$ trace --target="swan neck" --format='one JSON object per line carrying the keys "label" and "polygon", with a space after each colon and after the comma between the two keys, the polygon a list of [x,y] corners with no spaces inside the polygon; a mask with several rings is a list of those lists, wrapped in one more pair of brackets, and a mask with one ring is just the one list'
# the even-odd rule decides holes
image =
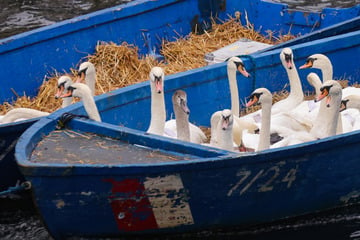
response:
{"label": "swan neck", "polygon": [[302,100],[304,97],[301,82],[296,68],[294,64],[294,67],[291,69],[286,69],[289,80],[290,86],[290,92],[289,97],[292,98],[298,98]]}
{"label": "swan neck", "polygon": [[91,72],[87,74],[86,74],[85,78],[85,82],[88,86],[90,89],[93,96],[95,96],[95,88],[96,78],[96,74],[95,72]]}
{"label": "swan neck", "polygon": [[161,93],[160,94],[153,91],[152,90],[151,99],[151,117],[150,124],[149,128],[147,132],[150,133],[154,134],[163,135],[164,133],[165,122],[166,118],[165,109],[164,95],[165,94]]}
{"label": "swan neck", "polygon": [[189,117],[181,108],[176,105],[177,106],[174,106],[176,122],[177,138],[177,139],[185,141],[190,141],[190,130]]}
{"label": "swan neck", "polygon": [[64,108],[72,104],[72,99],[73,101],[72,97],[66,97],[62,99],[62,104],[61,108]]}
{"label": "swan neck", "polygon": [[321,69],[323,79],[323,83],[324,82],[328,80],[333,80],[333,68],[331,64],[332,63],[329,63],[322,67]]}
{"label": "swan neck", "polygon": [[[322,103],[320,104],[320,108],[317,117],[313,126],[310,132],[311,133],[316,137],[318,138],[322,138],[332,136],[336,134],[338,128],[339,114],[339,109],[341,100],[341,96],[339,97],[333,97],[331,98],[330,107],[327,107],[327,105]],[[325,99],[321,100],[325,102]]]}
{"label": "swan neck", "polygon": [[236,70],[229,68],[227,68],[228,79],[229,83],[231,99],[231,109],[232,113],[236,116],[239,116],[240,111],[239,100],[239,95],[237,82],[236,75]]}
{"label": "swan neck", "polygon": [[232,127],[224,130],[222,128],[222,123],[221,119],[220,119],[217,124],[217,146],[222,149],[230,151],[233,151],[233,131]]}
{"label": "swan neck", "polygon": [[98,109],[95,103],[93,96],[85,95],[83,95],[82,98],[84,106],[85,109],[88,114],[89,118],[93,120],[101,122],[101,119],[99,114]]}
{"label": "swan neck", "polygon": [[262,114],[261,123],[260,136],[258,148],[257,150],[259,151],[267,149],[270,147],[270,134],[271,114],[271,103],[263,103],[262,106]]}
{"label": "swan neck", "polygon": [[231,151],[233,151],[233,133],[232,129],[222,130],[221,128],[219,131],[219,142],[220,148]]}

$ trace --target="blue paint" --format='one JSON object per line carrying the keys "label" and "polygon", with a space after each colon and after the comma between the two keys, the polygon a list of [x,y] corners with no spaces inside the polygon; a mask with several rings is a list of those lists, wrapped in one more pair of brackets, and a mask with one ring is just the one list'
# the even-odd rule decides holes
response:
{"label": "blue paint", "polygon": [[[54,130],[57,120],[65,111],[83,115],[84,110],[80,102],[41,119],[24,132],[17,144],[15,156],[23,174],[33,187],[34,200],[51,234],[58,240],[71,236],[82,237],[121,237],[125,235],[195,231],[219,227],[245,227],[352,204],[359,204],[360,180],[358,176],[360,169],[358,162],[360,132],[356,131],[298,145],[252,153],[238,154],[174,140],[159,136],[144,134],[149,122],[150,94],[150,85],[146,82],[116,90],[96,97],[96,102],[104,122],[100,123],[81,119],[73,119],[69,125],[69,129],[92,132],[111,137],[133,144],[139,144],[164,151],[193,155],[195,160],[150,164],[96,164],[63,164],[36,163],[29,161],[30,155],[43,136]],[[109,196],[114,196],[112,184],[104,179],[122,182],[131,179],[145,185],[150,181],[158,179],[166,179],[167,176],[175,176],[181,179],[182,186],[173,190],[170,182],[165,188],[169,190],[167,197],[177,205],[180,201],[190,208],[193,223],[155,229],[151,227],[141,231],[129,231],[119,228],[116,222],[125,218],[117,219],[109,202]],[[230,96],[227,83],[226,62],[210,66],[172,75],[166,77],[165,87],[166,109],[172,109],[168,100],[174,91],[181,88],[187,92],[192,121],[209,127],[209,117],[214,111],[230,106]],[[358,59],[360,48],[360,30],[292,46],[297,66],[304,63],[308,56],[319,51],[329,56],[335,68],[334,75],[336,79],[345,73],[351,81],[359,78]],[[282,89],[287,80],[286,74],[279,60],[280,48],[254,54],[243,60],[253,77],[247,80],[238,74],[240,97],[248,97],[254,88],[267,87],[274,91]],[[135,195],[119,191],[116,196],[121,196],[118,203],[126,202],[139,203],[145,198],[154,203],[162,200],[163,194],[155,195],[156,191]],[[149,204],[144,207],[144,214],[137,212],[143,221],[149,220],[149,211],[155,212],[158,207]],[[305,86],[307,70],[299,70],[300,78]],[[159,191],[163,191],[162,184],[151,186]],[[128,209],[139,209],[133,205]]]}
{"label": "blue paint", "polygon": [[[14,91],[20,95],[24,93],[29,97],[36,96],[39,87],[43,82],[53,71],[62,72],[66,69],[76,68],[79,61],[89,54],[93,54],[96,44],[100,41],[120,43],[124,41],[137,46],[140,54],[152,54],[159,58],[160,39],[173,41],[182,36],[186,36],[191,30],[191,23],[197,15],[200,21],[209,21],[212,13],[216,12],[220,19],[225,20],[236,11],[242,11],[241,19],[244,25],[245,10],[256,29],[270,29],[277,33],[290,31],[288,25],[283,22],[282,12],[287,10],[287,5],[257,0],[244,1],[214,0],[210,1],[170,0],[155,1],[137,0],[127,4],[113,7],[13,36],[0,41],[0,61],[1,65],[0,78],[4,87],[0,88],[0,102],[15,100]],[[23,132],[38,119],[33,119],[22,122],[7,124],[0,127],[0,139],[6,143],[0,147],[1,152],[9,148],[9,152],[0,163],[0,191],[15,185],[18,180],[24,181],[14,161],[12,142]],[[212,98],[211,92],[204,93],[191,87],[197,82],[190,81],[192,77],[201,77],[202,73],[195,71],[190,71],[193,75],[183,75],[189,85],[183,86],[184,82],[170,81],[166,88],[167,109],[172,109],[170,102],[172,92],[181,86],[188,90],[189,98],[195,98],[201,95],[204,102],[195,103],[189,100],[189,108],[198,108],[198,113],[203,115],[204,119],[194,119],[190,115],[190,120],[206,126],[210,114],[206,109],[197,107],[205,103],[205,98]],[[323,28],[342,20],[351,18],[358,15],[359,5],[349,9],[325,9],[325,15],[329,17],[335,14],[339,16],[325,23],[326,18],[322,19],[319,29]],[[115,113],[109,110],[104,110],[103,114],[105,118],[112,118],[109,122],[114,124],[119,123],[144,131],[148,126],[146,121],[134,121],[119,112]],[[329,29],[325,32],[319,32],[301,40],[290,41],[287,46],[302,42],[312,41],[322,37],[327,37],[335,31],[339,34],[346,31],[355,30],[359,26],[358,21],[339,25],[335,29]],[[228,93],[225,77],[226,71],[222,69],[215,73],[211,68],[204,68],[212,79],[216,77],[219,81],[209,83],[213,88],[217,88],[220,96]],[[125,102],[134,99],[142,93],[143,100],[132,103],[141,106],[149,103],[148,87],[144,86],[135,97],[128,92],[124,93],[122,97]],[[252,80],[245,83],[241,92],[241,96],[246,96],[257,84],[258,73]],[[312,27],[302,26],[300,28],[290,28],[293,34],[308,32],[312,31]],[[112,97],[98,103],[100,108],[111,105]],[[230,100],[226,96],[221,105],[217,105],[216,110],[226,107]],[[280,81],[272,88],[271,84],[272,78],[265,83],[273,90],[286,82]],[[246,60],[247,67],[254,70],[261,67],[258,62],[254,65]],[[271,62],[278,61],[277,57],[270,57],[266,61]],[[181,15],[168,13],[179,13],[178,9],[187,9]],[[132,107],[126,104],[123,111],[129,111]],[[144,107],[143,113],[149,117],[149,110]],[[83,113],[83,109],[79,108],[75,112]],[[167,114],[168,119],[171,114],[169,110]],[[354,76],[352,80],[356,80],[358,76]]]}

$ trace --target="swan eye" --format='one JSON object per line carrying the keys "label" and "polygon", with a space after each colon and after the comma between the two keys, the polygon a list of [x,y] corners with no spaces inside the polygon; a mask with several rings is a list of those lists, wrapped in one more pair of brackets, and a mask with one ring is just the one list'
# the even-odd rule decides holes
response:
{"label": "swan eye", "polygon": [[67,89],[68,91],[73,92],[76,88],[77,87],[69,86]]}
{"label": "swan eye", "polygon": [[230,116],[230,115],[226,116],[223,116],[223,120],[226,122],[229,122]]}
{"label": "swan eye", "polygon": [[83,69],[78,71],[78,75],[85,74],[86,74],[86,72],[88,68],[89,67],[87,67]]}
{"label": "swan eye", "polygon": [[59,84],[58,85],[58,89],[64,88],[65,87],[65,83],[67,82],[63,82]]}
{"label": "swan eye", "polygon": [[258,93],[254,93],[250,96],[250,100],[254,101],[252,100],[256,99],[257,102],[260,98],[260,97],[263,93],[264,92],[260,92]]}
{"label": "swan eye", "polygon": [[341,108],[346,109],[347,108],[347,104],[349,101],[349,99],[344,99],[341,101],[341,105],[340,110]]}
{"label": "swan eye", "polygon": [[182,100],[181,96],[178,96],[178,102],[180,106],[183,102],[183,98]]}
{"label": "swan eye", "polygon": [[152,81],[161,81],[161,76],[154,75],[154,80]]}
{"label": "swan eye", "polygon": [[330,88],[334,85],[330,85],[328,86],[324,86],[320,88],[321,93],[322,92],[326,91],[328,95],[329,91],[330,93]]}
{"label": "swan eye", "polygon": [[239,68],[243,69],[245,68],[245,67],[243,63],[244,62],[241,62],[237,61],[239,62],[234,62],[237,68],[241,67]]}
{"label": "swan eye", "polygon": [[293,61],[292,60],[292,54],[290,54],[284,53],[286,63],[287,62]]}
{"label": "swan eye", "polygon": [[308,58],[306,62],[306,64],[308,64],[312,66],[315,60],[317,60],[317,58]]}

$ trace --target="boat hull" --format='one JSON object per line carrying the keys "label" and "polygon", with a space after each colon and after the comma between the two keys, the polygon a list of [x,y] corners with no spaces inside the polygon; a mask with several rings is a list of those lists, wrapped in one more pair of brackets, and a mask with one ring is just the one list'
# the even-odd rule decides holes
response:
{"label": "boat hull", "polygon": [[[214,14],[223,20],[237,11],[242,12],[241,19],[242,24],[246,24],[246,14],[253,25],[265,34],[268,29],[276,33],[304,34],[329,27],[337,23],[354,18],[358,15],[358,5],[348,9],[325,9],[320,13],[309,13],[288,9],[288,5],[259,1],[228,1],[223,5],[224,1],[197,1],[181,0],[151,1],[137,0],[129,3],[82,16],[7,38],[0,41],[1,79],[12,79],[16,71],[16,80],[5,84],[9,87],[0,89],[0,102],[11,101],[16,93],[25,93],[30,97],[36,96],[39,87],[51,72],[59,72],[65,69],[75,68],[79,60],[94,52],[95,48],[99,41],[121,43],[125,41],[137,46],[141,55],[148,54],[158,57],[162,39],[172,41],[185,36],[191,32],[194,26],[194,19],[198,17],[198,22],[209,21]],[[0,176],[5,176],[0,179],[0,191],[5,190],[24,178],[16,169],[13,153],[13,139],[18,138],[25,129],[36,121],[29,120],[11,124],[12,133],[8,131],[8,125],[0,126],[0,139],[4,140],[3,149],[9,152],[1,163],[4,167],[0,167]],[[327,32],[317,32],[306,38],[301,38],[295,42],[289,44],[312,41],[326,36],[339,34],[354,30],[358,27],[357,20],[327,30]],[[180,15],[168,12],[178,12],[178,8],[188,10]],[[265,21],[270,17],[273,21]],[[10,135],[14,137],[8,139]]]}
{"label": "boat hull", "polygon": [[[56,128],[57,122],[65,112],[84,115],[85,111],[80,102],[43,118],[26,130],[17,143],[15,156],[23,175],[31,182],[34,201],[51,234],[57,239],[76,237],[118,237],[126,235],[180,233],[215,228],[246,227],[359,203],[360,182],[358,161],[360,132],[356,131],[292,146],[250,153],[234,153],[145,133],[150,121],[150,87],[148,81],[123,88],[95,97],[103,123],[74,118],[67,127],[73,131],[89,132],[118,139],[129,144],[139,144],[151,149],[191,154],[191,159],[172,162],[153,163],[150,156],[144,163],[122,164],[108,164],[105,155],[102,164],[46,162],[30,160],[34,150],[39,149],[39,142]],[[169,76],[164,82],[166,109],[171,109],[171,96],[178,88],[186,91],[191,112],[190,121],[198,125],[209,126],[210,115],[218,110],[230,107],[230,98],[226,67],[226,62]],[[351,84],[360,78],[358,64],[360,48],[360,31],[356,31],[292,46],[296,66],[303,64],[309,55],[319,52],[328,55],[334,66],[334,79],[340,79],[345,75]],[[239,93],[242,98],[250,95],[254,88],[266,87],[274,91],[280,90],[288,83],[286,72],[279,60],[280,48],[270,51],[257,53],[243,57],[245,67],[250,70],[251,78],[245,78],[238,73]],[[311,70],[299,70],[299,75],[305,88],[305,77]],[[167,119],[173,114],[168,110]]]}
{"label": "boat hull", "polygon": [[[214,229],[248,227],[335,208],[360,203],[359,191],[360,181],[358,174],[360,168],[357,163],[357,157],[360,153],[357,149],[359,133],[287,148],[243,155],[219,152],[217,156],[171,163],[130,165],[108,164],[99,164],[94,166],[38,163],[29,163],[21,168],[33,187],[33,198],[49,231],[56,239],[64,239],[72,237],[118,237],[126,235],[160,234],[165,233],[179,233]],[[102,126],[100,130],[110,136],[122,136],[133,133],[131,129],[122,129],[112,126]],[[97,127],[86,122],[74,121],[69,128],[75,131],[80,129],[88,132],[100,132]],[[179,151],[186,151],[186,147],[160,138],[157,144],[161,148],[175,148]],[[212,155],[215,151],[199,145],[193,147],[193,151],[197,148]],[[41,125],[48,120],[42,120],[35,125]],[[138,138],[144,137],[141,132],[136,134],[140,134]],[[55,121],[50,121],[48,125],[53,125]],[[145,139],[142,144],[148,144]],[[148,141],[157,141],[155,138]]]}

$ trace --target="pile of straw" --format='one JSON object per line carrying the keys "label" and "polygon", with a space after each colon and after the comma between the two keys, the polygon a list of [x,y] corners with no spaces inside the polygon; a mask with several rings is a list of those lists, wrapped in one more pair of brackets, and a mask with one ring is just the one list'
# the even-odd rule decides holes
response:
{"label": "pile of straw", "polygon": [[[126,43],[118,45],[114,43],[99,42],[95,50],[94,54],[80,60],[80,62],[89,61],[94,64],[97,72],[96,95],[103,93],[132,84],[148,80],[148,75],[152,66],[159,66],[163,68],[166,74],[171,74],[205,66],[207,64],[204,59],[205,54],[216,50],[237,41],[241,38],[246,38],[266,43],[275,44],[294,38],[295,36],[285,35],[278,39],[274,37],[272,33],[268,31],[268,36],[264,36],[255,31],[250,23],[243,27],[236,18],[230,17],[229,21],[218,23],[212,22],[212,30],[201,35],[195,34],[190,34],[184,38],[180,38],[173,42],[163,41],[161,52],[165,59],[163,62],[157,62],[154,58],[147,56],[139,56],[137,47]],[[27,96],[18,97],[13,103],[4,103],[0,108],[0,114],[4,114],[11,109],[15,107],[26,107],[51,112],[61,107],[61,100],[53,98],[57,89],[57,79],[61,75],[55,72],[52,77],[43,83],[39,90],[38,94],[34,99]],[[73,76],[75,71],[71,69],[68,75]]]}

